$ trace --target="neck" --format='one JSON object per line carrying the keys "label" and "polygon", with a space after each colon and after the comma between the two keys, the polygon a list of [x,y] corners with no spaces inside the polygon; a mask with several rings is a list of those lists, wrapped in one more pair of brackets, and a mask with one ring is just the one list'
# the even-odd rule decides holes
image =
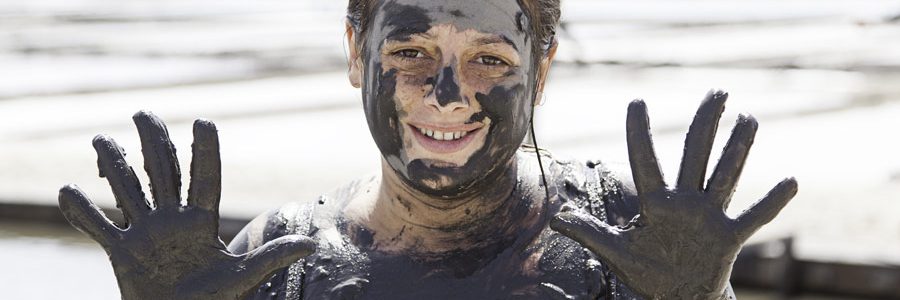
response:
{"label": "neck", "polygon": [[376,233],[373,247],[385,252],[398,252],[441,253],[454,250],[465,250],[488,246],[492,243],[515,237],[518,230],[533,224],[542,204],[530,195],[521,195],[517,190],[517,180],[518,174],[517,159],[514,155],[503,174],[489,184],[480,185],[478,192],[455,199],[447,199],[426,194],[409,186],[383,161],[382,178],[378,196],[368,215],[367,227]]}

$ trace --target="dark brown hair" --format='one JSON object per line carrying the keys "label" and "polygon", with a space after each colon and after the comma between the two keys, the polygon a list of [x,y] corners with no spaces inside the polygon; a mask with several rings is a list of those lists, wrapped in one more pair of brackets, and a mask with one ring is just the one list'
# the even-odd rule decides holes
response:
{"label": "dark brown hair", "polygon": [[[517,0],[519,4],[526,13],[531,25],[531,29],[536,35],[532,42],[536,53],[541,53],[546,54],[548,49],[555,43],[556,28],[559,22],[560,16],[560,0]],[[377,0],[349,0],[347,11],[347,17],[358,39],[357,38],[359,48],[364,46],[364,38],[367,34],[369,24],[369,20]],[[536,56],[538,61],[540,56]]]}

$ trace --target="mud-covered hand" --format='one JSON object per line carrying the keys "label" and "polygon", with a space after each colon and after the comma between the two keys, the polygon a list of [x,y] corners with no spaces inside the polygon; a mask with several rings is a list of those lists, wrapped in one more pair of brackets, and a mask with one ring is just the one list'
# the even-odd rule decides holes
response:
{"label": "mud-covered hand", "polygon": [[629,287],[645,297],[655,299],[721,299],[727,286],[733,263],[744,241],[759,228],[773,219],[796,193],[798,183],[792,178],[783,180],[758,202],[734,219],[725,214],[757,129],[757,123],[752,116],[740,116],[715,170],[704,188],[706,169],[719,119],[723,111],[727,94],[723,92],[710,92],[700,107],[687,135],[682,162],[676,186],[670,188],[666,186],[653,149],[646,106],[643,101],[637,100],[629,104],[627,120],[627,138],[630,163],[640,208],[639,215],[624,228],[609,225],[589,215],[575,212],[571,210],[560,213],[551,223],[552,228],[577,241],[605,260],[615,274]]}
{"label": "mud-covered hand", "polygon": [[307,237],[287,236],[276,239],[247,254],[231,254],[218,236],[219,206],[221,187],[221,169],[217,131],[213,122],[198,120],[193,124],[194,140],[191,167],[191,182],[186,203],[182,205],[180,194],[180,171],[174,149],[163,121],[150,113],[140,112],[133,117],[140,135],[146,170],[149,176],[154,206],[146,200],[134,171],[126,162],[123,151],[111,138],[101,135],[94,138],[93,145],[98,154],[98,165],[101,177],[106,177],[113,191],[115,198],[125,217],[125,224],[117,226],[74,185],[65,186],[59,192],[59,202],[61,211],[72,225],[98,242],[110,257],[123,299],[237,299],[258,287],[270,274],[314,252],[314,243]]}

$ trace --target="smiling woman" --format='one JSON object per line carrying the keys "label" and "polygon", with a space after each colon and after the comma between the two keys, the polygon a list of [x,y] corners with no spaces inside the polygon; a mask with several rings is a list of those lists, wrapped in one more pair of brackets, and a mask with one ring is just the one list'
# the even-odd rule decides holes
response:
{"label": "smiling woman", "polygon": [[[434,195],[453,197],[478,189],[475,184],[493,184],[513,162],[510,158],[521,143],[527,131],[534,98],[537,92],[537,77],[547,71],[553,53],[532,53],[528,31],[522,27],[527,20],[521,7],[515,1],[504,1],[443,3],[428,1],[386,1],[375,7],[366,35],[353,35],[353,29],[348,28],[351,47],[351,82],[363,88],[363,98],[370,129],[387,162],[405,183]],[[519,62],[535,57],[545,57],[543,65]],[[455,137],[454,132],[466,132],[466,139],[446,141]],[[427,138],[415,138],[423,129]],[[356,39],[363,40],[361,47],[356,47]]]}
{"label": "smiling woman", "polygon": [[185,205],[180,205],[180,172],[164,124],[152,114],[139,113],[134,117],[141,135],[155,206],[148,204],[120,149],[108,136],[95,138],[101,173],[107,176],[129,223],[124,229],[111,224],[75,186],[61,189],[60,206],[72,224],[97,239],[110,255],[125,299],[209,298],[286,299],[600,299],[718,299],[733,298],[727,279],[740,246],[754,231],[773,218],[797,190],[794,179],[787,179],[750,210],[733,220],[724,215],[757,128],[753,117],[740,117],[720,161],[707,184],[703,184],[713,139],[728,94],[711,91],[703,102],[689,131],[677,185],[669,189],[663,181],[653,149],[644,102],[634,101],[628,111],[628,139],[631,170],[612,170],[598,162],[558,161],[542,150],[522,145],[557,46],[553,35],[559,16],[558,0],[353,0],[349,6],[347,35],[350,46],[349,83],[360,89],[369,129],[383,157],[381,175],[352,182],[312,203],[293,203],[253,219],[226,249],[216,236],[220,182],[217,131],[209,120],[196,122],[191,188]]}

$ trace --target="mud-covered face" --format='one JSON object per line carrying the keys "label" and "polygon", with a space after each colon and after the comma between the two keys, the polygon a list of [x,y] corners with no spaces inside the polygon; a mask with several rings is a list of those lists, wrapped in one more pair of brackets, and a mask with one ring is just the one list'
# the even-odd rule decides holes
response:
{"label": "mud-covered face", "polygon": [[363,61],[363,99],[369,127],[377,145],[391,168],[410,185],[429,194],[447,197],[458,196],[477,189],[480,184],[490,185],[511,166],[511,159],[527,133],[536,86],[536,75],[527,17],[516,0],[383,0],[376,7],[360,57]]}

